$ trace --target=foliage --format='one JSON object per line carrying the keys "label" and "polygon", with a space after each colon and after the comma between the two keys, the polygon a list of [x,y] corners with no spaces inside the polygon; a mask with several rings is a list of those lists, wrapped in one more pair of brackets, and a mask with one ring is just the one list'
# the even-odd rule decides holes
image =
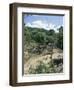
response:
{"label": "foliage", "polygon": [[[62,50],[63,50],[63,27],[61,26],[58,30],[57,34],[55,31],[56,30],[50,29],[52,30],[46,30],[41,28],[37,28],[25,27],[24,32],[24,47],[25,59],[27,60],[32,57],[38,55],[43,55],[50,54],[51,56],[50,60],[51,58],[51,60],[50,63],[44,64],[46,63],[41,62],[43,61],[47,61],[45,59],[39,62],[39,64],[35,67],[37,68],[35,68],[31,66],[29,69],[29,74],[33,74],[44,73],[59,73],[63,71],[63,63],[58,61],[64,61],[62,60],[55,60],[57,59],[53,60],[52,57],[52,54],[51,54],[53,50],[52,50],[54,47],[59,49]],[[51,62],[52,60],[55,62]]]}
{"label": "foliage", "polygon": [[57,36],[57,47],[61,49],[63,49],[63,27],[62,26],[58,29],[59,31],[59,32]]}
{"label": "foliage", "polygon": [[[41,61],[40,61],[38,66],[36,68],[30,67],[29,70],[29,74],[34,74],[47,73],[59,73],[63,72],[63,63],[60,62],[57,66],[57,63],[54,63],[56,61],[54,60],[53,65],[52,67],[52,62],[46,64]],[[58,59],[58,61],[59,61],[59,60]]]}
{"label": "foliage", "polygon": [[26,44],[26,46],[31,46],[31,48],[36,48],[38,46],[42,45],[46,45],[46,46],[50,43],[54,43],[55,47],[62,49],[63,49],[63,27],[62,26],[57,30],[60,32],[56,33],[54,30],[50,29],[52,30],[48,30],[37,28],[25,27],[24,32],[24,44]]}

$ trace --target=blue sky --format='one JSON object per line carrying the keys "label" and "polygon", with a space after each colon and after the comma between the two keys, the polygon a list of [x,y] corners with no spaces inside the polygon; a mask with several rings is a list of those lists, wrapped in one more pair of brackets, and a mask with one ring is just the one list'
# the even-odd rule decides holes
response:
{"label": "blue sky", "polygon": [[43,28],[48,30],[51,29],[55,29],[55,30],[61,26],[63,26],[63,16],[53,15],[33,15],[27,14],[29,15],[24,15],[24,22],[26,25],[27,26],[32,27]]}

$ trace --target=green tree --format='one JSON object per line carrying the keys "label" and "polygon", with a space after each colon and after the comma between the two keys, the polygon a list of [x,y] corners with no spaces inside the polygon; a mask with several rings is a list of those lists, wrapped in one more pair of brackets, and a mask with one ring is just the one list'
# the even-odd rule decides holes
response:
{"label": "green tree", "polygon": [[28,29],[27,26],[24,31],[24,39],[26,44],[29,44],[31,40],[31,34]]}
{"label": "green tree", "polygon": [[52,29],[49,30],[49,35],[54,35],[55,33],[56,32]]}
{"label": "green tree", "polygon": [[57,47],[60,47],[58,48],[63,49],[63,27],[62,26],[58,29],[59,31],[59,32],[57,36]]}

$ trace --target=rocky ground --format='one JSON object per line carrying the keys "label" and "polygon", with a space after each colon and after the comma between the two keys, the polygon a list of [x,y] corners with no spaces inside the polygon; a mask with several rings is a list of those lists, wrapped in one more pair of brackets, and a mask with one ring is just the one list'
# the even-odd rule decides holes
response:
{"label": "rocky ground", "polygon": [[63,54],[62,50],[58,49],[53,49],[52,60],[51,58],[51,54],[42,55],[44,54],[34,56],[30,58],[28,57],[29,58],[25,61],[24,66],[24,74],[38,74],[42,73],[40,74],[45,73],[59,73],[63,72]]}

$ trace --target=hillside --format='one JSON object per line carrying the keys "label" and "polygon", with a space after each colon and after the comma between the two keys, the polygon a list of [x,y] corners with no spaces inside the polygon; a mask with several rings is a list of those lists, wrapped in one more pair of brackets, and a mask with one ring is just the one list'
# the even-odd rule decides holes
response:
{"label": "hillside", "polygon": [[[63,28],[62,26],[58,29],[58,33],[55,32],[55,30],[46,30],[41,28],[37,28],[25,27],[24,32],[24,72],[25,74],[29,74],[44,73],[52,73],[56,72],[54,73],[60,72],[58,73],[62,72],[63,68]],[[61,66],[60,69],[61,68],[59,71],[59,66],[60,64]],[[42,71],[43,69],[44,67],[44,71]],[[55,65],[56,67],[54,70]],[[46,62],[48,63],[43,63]],[[55,63],[56,61],[56,65]],[[58,63],[59,61],[59,64]]]}

